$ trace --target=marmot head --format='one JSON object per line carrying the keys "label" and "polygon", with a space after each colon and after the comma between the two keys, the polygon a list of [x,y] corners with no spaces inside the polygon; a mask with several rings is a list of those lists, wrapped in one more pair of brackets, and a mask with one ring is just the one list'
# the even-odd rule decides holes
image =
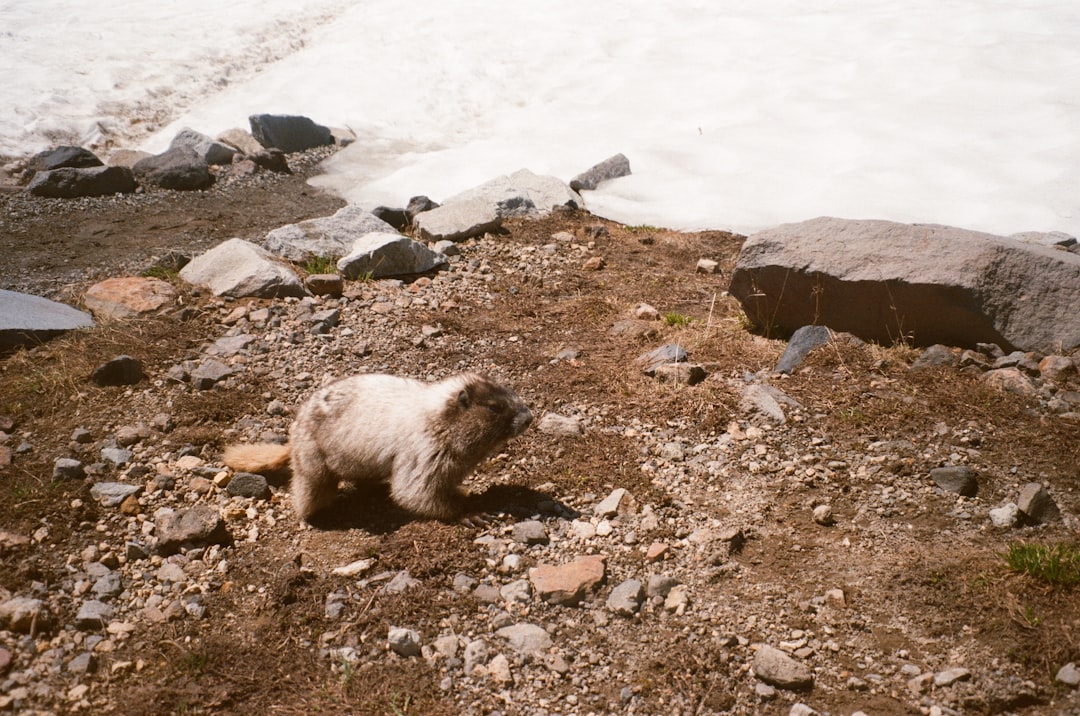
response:
{"label": "marmot head", "polygon": [[444,416],[451,422],[466,451],[471,452],[475,450],[486,454],[502,446],[506,441],[523,433],[532,422],[533,414],[513,390],[483,375],[477,374],[464,374],[456,378],[461,381],[459,390],[447,406]]}

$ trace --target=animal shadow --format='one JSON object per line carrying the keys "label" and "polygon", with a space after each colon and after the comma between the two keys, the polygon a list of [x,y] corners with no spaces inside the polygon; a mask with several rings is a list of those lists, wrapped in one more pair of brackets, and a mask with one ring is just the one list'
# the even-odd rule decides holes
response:
{"label": "animal shadow", "polygon": [[[374,534],[388,534],[419,518],[396,505],[390,498],[388,485],[365,483],[344,488],[333,504],[311,520],[312,526],[324,530],[363,529]],[[531,517],[537,514],[563,517],[571,519],[580,516],[579,512],[567,506],[545,493],[520,485],[495,485],[478,494],[466,496],[464,516],[480,516],[481,521],[497,521],[499,515],[504,514],[516,519]]]}

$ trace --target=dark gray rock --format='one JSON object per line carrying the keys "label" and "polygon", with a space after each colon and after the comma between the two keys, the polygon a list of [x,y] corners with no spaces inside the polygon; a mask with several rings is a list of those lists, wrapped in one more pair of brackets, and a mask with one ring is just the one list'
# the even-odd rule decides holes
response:
{"label": "dark gray rock", "polygon": [[230,165],[237,154],[237,150],[209,136],[188,128],[184,128],[174,137],[170,144],[170,148],[185,147],[193,150],[207,165]]}
{"label": "dark gray rock", "polygon": [[1039,483],[1030,483],[1022,487],[1017,503],[1019,509],[1029,521],[1040,524],[1059,521],[1061,517],[1060,511],[1056,503],[1043,486]]}
{"label": "dark gray rock", "polygon": [[420,213],[438,208],[440,205],[432,200],[428,197],[423,195],[419,195],[410,198],[405,210],[410,222]]}
{"label": "dark gray rock", "polygon": [[388,645],[391,650],[400,656],[407,658],[420,655],[421,651],[421,644],[420,635],[414,630],[396,627],[390,627],[388,634]]}
{"label": "dark gray rock", "polygon": [[136,384],[145,378],[141,362],[130,356],[122,355],[114,358],[95,369],[91,376],[91,381],[100,386],[119,386]]}
{"label": "dark gray rock", "polygon": [[114,571],[110,571],[97,579],[94,583],[92,589],[97,598],[103,601],[107,601],[119,595],[123,592],[123,586],[120,574]]}
{"label": "dark gray rock", "polygon": [[761,329],[786,334],[804,325],[819,324],[887,345],[902,340],[921,347],[938,343],[960,347],[973,347],[978,343],[995,343],[1009,350],[1033,350],[1046,354],[1068,352],[1080,346],[1080,312],[1075,310],[1075,297],[1080,294],[1080,255],[1002,237],[945,226],[820,218],[800,223],[784,225],[752,235],[745,241],[729,288],[751,320]]}
{"label": "dark gray rock", "polygon": [[101,455],[102,459],[113,464],[118,467],[123,467],[129,463],[133,457],[133,451],[114,447],[106,447],[101,450]]}
{"label": "dark gray rock", "polygon": [[593,190],[605,181],[631,175],[631,170],[629,161],[623,154],[619,153],[597,164],[570,180],[570,188],[576,191]]}
{"label": "dark gray rock", "polygon": [[103,162],[91,151],[77,146],[61,146],[53,149],[45,150],[33,156],[29,161],[27,167],[28,173],[33,173],[64,168],[87,168],[103,166]]}
{"label": "dark gray rock", "polygon": [[156,523],[157,541],[155,549],[160,555],[169,555],[178,552],[182,547],[203,546],[214,544],[227,545],[232,544],[232,538],[223,519],[216,508],[201,505],[162,515]]}
{"label": "dark gray rock", "polygon": [[74,657],[67,663],[66,668],[69,673],[79,675],[94,673],[97,669],[97,659],[93,652],[88,651],[79,654]]}
{"label": "dark gray rock", "polygon": [[271,148],[262,150],[253,154],[248,157],[255,165],[261,168],[272,172],[284,174],[293,174],[288,162],[285,153],[278,149]]}
{"label": "dark gray rock", "polygon": [[70,458],[58,458],[54,463],[52,478],[55,481],[62,481],[85,478],[85,469],[82,462],[78,460]]}
{"label": "dark gray rock", "polygon": [[292,115],[255,114],[248,117],[252,134],[258,142],[267,148],[278,149],[286,153],[302,151],[319,146],[332,145],[334,140],[330,129],[316,123],[308,117]]}
{"label": "dark gray rock", "polygon": [[404,230],[411,222],[411,218],[405,209],[382,206],[378,206],[370,212],[377,218],[385,222],[398,231]]}
{"label": "dark gray rock", "polygon": [[447,264],[446,257],[427,248],[424,244],[399,234],[378,232],[367,234],[356,239],[349,253],[337,262],[337,269],[348,278],[353,279],[362,276],[377,278],[418,275]]}
{"label": "dark gray rock", "polygon": [[226,491],[229,495],[246,497],[263,500],[268,499],[271,495],[267,480],[263,475],[243,472],[237,472],[232,478],[226,487]]}
{"label": "dark gray rock", "polygon": [[114,608],[99,600],[93,599],[84,601],[80,606],[75,619],[75,626],[81,630],[91,631],[104,629],[113,617],[115,612]]}
{"label": "dark gray rock", "polygon": [[202,361],[195,369],[191,371],[189,378],[192,386],[199,390],[207,390],[234,373],[233,369],[217,360],[209,359]]}
{"label": "dark gray rock", "polygon": [[514,541],[521,544],[530,545],[547,544],[550,540],[546,529],[542,523],[536,520],[527,520],[513,525],[511,534]]}
{"label": "dark gray rock", "polygon": [[88,168],[63,168],[37,172],[28,185],[26,191],[35,196],[50,198],[70,198],[104,196],[135,191],[137,185],[132,170],[125,167],[113,166],[101,166]]}
{"label": "dark gray rock", "polygon": [[978,493],[979,485],[976,472],[968,466],[945,466],[931,469],[930,476],[936,485],[944,490],[968,497],[973,497]]}
{"label": "dark gray rock", "polygon": [[788,374],[801,364],[803,360],[812,350],[828,343],[831,338],[831,332],[826,326],[816,325],[802,326],[794,332],[790,338],[787,346],[773,372]]}
{"label": "dark gray rock", "polygon": [[646,375],[655,378],[662,383],[682,385],[695,385],[703,381],[709,376],[702,365],[687,363],[665,363],[644,371]]}
{"label": "dark gray rock", "polygon": [[172,190],[199,190],[207,188],[212,184],[214,179],[205,160],[194,150],[188,147],[175,147],[165,152],[136,162],[132,170],[141,183]]}
{"label": "dark gray rock", "polygon": [[69,306],[36,296],[0,289],[0,354],[6,353],[22,346],[37,344],[71,330],[94,327],[94,322],[90,315]]}
{"label": "dark gray rock", "polygon": [[545,629],[539,625],[524,622],[501,627],[496,631],[496,635],[506,640],[511,647],[520,654],[536,656],[546,653],[553,645],[551,637]]}

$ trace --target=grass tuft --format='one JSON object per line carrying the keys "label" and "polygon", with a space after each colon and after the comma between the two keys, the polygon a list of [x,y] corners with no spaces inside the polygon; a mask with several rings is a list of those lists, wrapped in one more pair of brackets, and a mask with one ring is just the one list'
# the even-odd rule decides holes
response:
{"label": "grass tuft", "polygon": [[1032,577],[1056,585],[1067,585],[1080,584],[1080,547],[1075,544],[1061,543],[1053,545],[1022,542],[1010,544],[1008,552],[1002,556],[1012,570],[1027,574]]}

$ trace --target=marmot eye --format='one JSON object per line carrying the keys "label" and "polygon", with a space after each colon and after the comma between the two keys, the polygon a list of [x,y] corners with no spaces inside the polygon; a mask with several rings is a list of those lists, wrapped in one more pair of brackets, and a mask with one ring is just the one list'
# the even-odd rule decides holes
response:
{"label": "marmot eye", "polygon": [[493,413],[498,414],[502,411],[501,406],[497,404],[491,403],[485,405],[486,408]]}

